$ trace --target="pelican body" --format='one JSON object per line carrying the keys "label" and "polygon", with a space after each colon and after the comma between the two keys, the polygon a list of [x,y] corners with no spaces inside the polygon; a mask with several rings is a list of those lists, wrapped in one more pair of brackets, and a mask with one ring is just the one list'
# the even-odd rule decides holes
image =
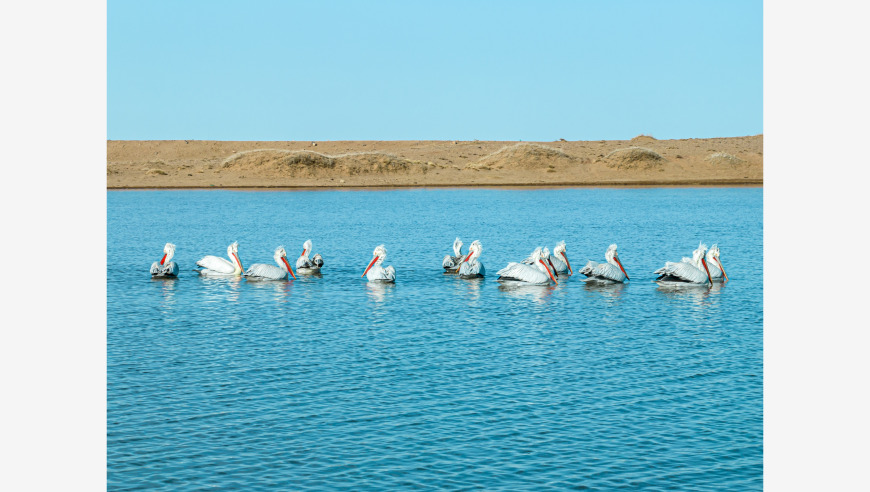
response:
{"label": "pelican body", "polygon": [[227,249],[227,254],[230,260],[210,255],[204,257],[195,263],[203,269],[199,271],[201,275],[210,276],[239,276],[245,271],[238,257],[238,242],[233,242]]}
{"label": "pelican body", "polygon": [[605,257],[606,263],[598,263],[590,260],[579,272],[587,277],[584,281],[587,282],[612,283],[618,283],[630,280],[622,265],[617,253],[617,244],[611,244],[605,252]]}
{"label": "pelican body", "polygon": [[463,261],[463,255],[461,250],[463,245],[463,243],[458,236],[453,243],[454,256],[447,255],[443,258],[442,265],[446,271],[455,273],[459,269],[460,265]]}
{"label": "pelican body", "polygon": [[310,258],[309,259],[312,249],[312,244],[311,240],[306,240],[303,245],[303,251],[299,258],[297,259],[296,264],[297,273],[304,274],[310,274],[319,273],[324,263],[322,258],[319,253]]}
{"label": "pelican body", "polygon": [[374,249],[373,258],[364,272],[361,276],[365,276],[371,282],[395,282],[395,269],[391,266],[383,267],[382,264],[387,254],[387,252],[384,245],[379,245]]}
{"label": "pelican body", "polygon": [[280,246],[275,250],[273,258],[278,266],[266,264],[254,264],[250,266],[244,274],[245,278],[251,280],[285,280],[290,274],[294,279],[296,278],[286,258],[286,252],[284,246]]}
{"label": "pelican body", "polygon": [[167,243],[164,247],[164,255],[160,260],[153,263],[150,270],[152,277],[176,277],[178,272],[178,267],[176,263],[172,261],[170,261],[174,255],[175,249],[175,245],[171,243]]}
{"label": "pelican body", "polygon": [[683,284],[703,284],[707,282],[712,286],[713,283],[708,265],[705,258],[707,251],[707,247],[702,242],[697,249],[693,251],[693,255],[691,259],[685,258],[680,262],[666,262],[665,266],[653,272],[660,276],[655,280],[660,284],[666,285]]}
{"label": "pelican body", "polygon": [[497,272],[499,281],[517,281],[532,284],[545,285],[551,282],[558,283],[548,264],[545,260],[544,252],[541,247],[537,247],[533,252],[526,260],[530,260],[531,264],[511,262],[504,268]]}
{"label": "pelican body", "polygon": [[469,247],[469,253],[461,263],[458,271],[460,278],[468,279],[473,278],[483,278],[485,275],[485,269],[483,265],[479,260],[480,255],[482,251],[482,247],[479,240],[475,240]]}

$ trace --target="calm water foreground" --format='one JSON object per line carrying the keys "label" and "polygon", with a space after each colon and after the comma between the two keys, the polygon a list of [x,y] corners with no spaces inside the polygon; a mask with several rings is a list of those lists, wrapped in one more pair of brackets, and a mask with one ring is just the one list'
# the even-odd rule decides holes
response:
{"label": "calm water foreground", "polygon": [[[657,189],[429,190],[272,192],[198,191],[108,191],[107,478],[109,490],[149,489],[334,490],[460,489],[515,490],[613,489],[754,490],[762,489],[762,287],[762,188]],[[601,261],[608,244],[615,242],[631,282],[608,288],[591,288],[574,275],[557,286],[505,289],[496,280],[495,271],[528,255],[538,244],[551,248],[564,238],[575,272],[590,259]],[[284,244],[293,263],[307,238],[326,259],[322,277],[275,283],[201,278],[192,270],[203,255],[225,256],[228,243],[238,241],[242,264],[271,263],[274,248]],[[655,268],[689,255],[700,241],[719,244],[730,282],[723,286],[670,291],[653,284]],[[442,274],[441,260],[458,234],[467,245],[480,238],[487,278],[469,281]],[[376,245],[384,243],[397,274],[396,285],[371,285],[360,277]],[[148,271],[167,241],[176,243],[180,276],[174,280],[151,280]]]}

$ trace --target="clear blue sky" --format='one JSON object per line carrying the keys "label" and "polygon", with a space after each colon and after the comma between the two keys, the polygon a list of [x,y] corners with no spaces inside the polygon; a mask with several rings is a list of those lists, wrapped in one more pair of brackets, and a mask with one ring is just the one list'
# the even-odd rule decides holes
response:
{"label": "clear blue sky", "polygon": [[661,139],[742,136],[762,133],[763,47],[762,1],[701,2],[697,1],[417,2],[152,1],[144,2],[110,1],[107,8],[108,139],[318,140],[479,139],[483,140],[628,139],[644,132]]}

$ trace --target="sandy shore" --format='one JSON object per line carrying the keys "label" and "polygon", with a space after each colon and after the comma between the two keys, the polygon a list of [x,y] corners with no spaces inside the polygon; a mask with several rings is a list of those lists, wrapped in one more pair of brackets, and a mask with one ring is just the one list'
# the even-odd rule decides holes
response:
{"label": "sandy shore", "polygon": [[660,140],[640,135],[632,140],[528,142],[496,141],[329,141],[313,142],[201,141],[187,140],[165,141],[107,141],[107,188],[252,188],[395,187],[432,186],[634,186],[761,185],[763,181],[763,135],[742,137],[701,139]]}

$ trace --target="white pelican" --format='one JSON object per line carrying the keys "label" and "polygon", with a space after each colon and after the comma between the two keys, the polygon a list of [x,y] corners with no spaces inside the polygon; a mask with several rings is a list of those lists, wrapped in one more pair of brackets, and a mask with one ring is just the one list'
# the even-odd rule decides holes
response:
{"label": "white pelican", "polygon": [[369,264],[365,271],[361,276],[366,276],[369,281],[394,282],[395,280],[395,270],[392,266],[382,267],[381,265],[387,254],[387,252],[383,244],[378,246],[374,249],[372,261]]}
{"label": "white pelican", "polygon": [[170,261],[174,255],[175,249],[175,245],[171,243],[166,243],[163,250],[164,254],[160,261],[152,264],[150,271],[152,277],[176,277],[178,272],[178,265],[174,262]]}
{"label": "white pelican", "polygon": [[538,246],[527,260],[531,260],[532,264],[510,262],[507,266],[497,272],[499,276],[498,280],[510,280],[524,282],[532,284],[547,284],[551,281],[555,283],[558,283],[544,259],[542,248]]}
{"label": "white pelican", "polygon": [[286,279],[289,273],[294,279],[296,278],[289,264],[286,259],[286,252],[284,246],[280,246],[276,249],[273,257],[278,266],[266,264],[253,264],[245,271],[244,276],[249,279],[276,280],[281,280]]}
{"label": "white pelican", "polygon": [[687,258],[680,262],[666,262],[665,266],[655,271],[654,273],[660,275],[656,280],[658,283],[671,285],[680,284],[702,284],[708,281],[712,287],[713,283],[705,257],[707,250],[706,244],[701,243],[697,249],[693,251],[693,256],[691,260]]}
{"label": "white pelican", "polygon": [[459,237],[454,240],[453,246],[454,256],[446,255],[442,261],[442,265],[445,270],[455,273],[458,269],[463,259],[463,255],[461,250],[463,243]]}
{"label": "white pelican", "polygon": [[[540,252],[540,258],[550,265],[550,267],[554,273],[554,275],[558,275],[556,267],[552,260],[554,258],[547,247],[544,247]],[[535,253],[533,250],[533,253],[520,262],[527,265],[539,266],[537,261],[534,257]],[[538,247],[535,251],[542,248]]]}
{"label": "white pelican", "polygon": [[617,244],[611,244],[605,252],[606,263],[598,263],[593,261],[589,261],[584,268],[578,272],[588,277],[584,282],[598,282],[605,283],[622,282],[630,280],[622,265],[617,253]]}
{"label": "white pelican", "polygon": [[319,273],[323,265],[323,260],[320,254],[316,254],[311,258],[308,258],[312,250],[312,244],[311,240],[306,240],[303,245],[303,251],[300,257],[297,259],[296,264],[297,272],[301,274],[308,274]]}
{"label": "white pelican", "polygon": [[549,258],[554,269],[557,275],[572,275],[573,271],[568,260],[566,252],[566,244],[564,240],[557,243],[553,251],[553,254]]}
{"label": "white pelican", "polygon": [[214,276],[239,276],[245,271],[237,255],[238,251],[238,242],[233,242],[227,249],[227,253],[230,260],[210,255],[204,257],[195,263],[204,269],[199,271],[201,275]]}
{"label": "white pelican", "polygon": [[478,261],[478,259],[482,251],[482,247],[479,239],[472,242],[469,248],[469,253],[461,263],[459,269],[459,274],[460,278],[481,278],[485,276],[485,269],[482,263]]}

